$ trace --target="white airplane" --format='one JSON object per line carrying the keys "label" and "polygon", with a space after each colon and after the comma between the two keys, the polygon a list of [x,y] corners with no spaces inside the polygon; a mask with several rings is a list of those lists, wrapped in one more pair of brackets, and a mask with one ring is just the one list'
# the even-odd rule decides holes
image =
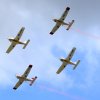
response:
{"label": "white airplane", "polygon": [[35,81],[37,78],[37,76],[33,77],[35,78],[29,79],[27,78],[28,74],[29,74],[32,67],[32,65],[31,66],[30,64],[26,70],[23,75],[19,76],[17,74],[16,78],[19,79],[19,80],[13,88],[15,90],[25,81],[30,81],[30,86],[32,86],[32,85]]}
{"label": "white airplane", "polygon": [[74,63],[75,62],[70,61],[76,49],[75,46],[71,51],[66,59],[60,59],[63,63],[57,71],[56,73],[58,74],[69,64],[74,65],[73,70],[77,67],[80,62],[80,60],[78,60],[78,61]]}
{"label": "white airplane", "polygon": [[67,29],[68,31],[74,22],[74,20],[70,21],[72,22],[66,23],[64,21],[70,9],[68,6],[62,15],[60,19],[53,19],[54,22],[56,22],[56,24],[50,33],[52,36],[54,34],[61,25],[66,25],[67,27],[66,31]]}
{"label": "white airplane", "polygon": [[6,53],[10,53],[10,52],[17,44],[21,44],[24,45],[23,48],[24,50],[28,44],[30,41],[30,40],[25,41],[27,42],[23,42],[19,41],[25,29],[26,28],[22,27],[15,38],[9,38],[9,41],[12,42],[8,49],[7,49]]}

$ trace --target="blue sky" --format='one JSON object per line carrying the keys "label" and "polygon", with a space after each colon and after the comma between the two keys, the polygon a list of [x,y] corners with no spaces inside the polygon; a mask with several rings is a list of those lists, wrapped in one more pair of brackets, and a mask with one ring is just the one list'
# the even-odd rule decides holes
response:
{"label": "blue sky", "polygon": [[[40,100],[47,100],[45,99],[52,100],[67,100],[65,99],[72,100],[99,100],[100,96],[99,94],[100,86],[100,82],[99,78],[100,74],[99,70],[100,60],[99,62],[100,56],[99,58],[100,52],[100,16],[99,12],[100,6],[100,1],[98,0],[59,0],[4,0],[0,0],[0,13],[1,11],[0,18],[0,57],[0,88],[1,90],[0,95],[0,99],[9,100],[20,100],[22,99],[27,100],[31,99]],[[71,8],[65,22],[69,22],[74,18],[75,22],[69,31],[65,31],[65,27],[61,27],[52,37],[49,33],[55,24],[51,19],[59,18],[67,6]],[[30,63],[33,65],[29,78],[37,75],[38,78],[34,85],[31,88],[26,81],[16,92],[12,89],[16,82],[18,81],[15,76],[16,74],[21,75]],[[55,74],[61,63],[59,59],[62,57],[65,58],[73,47],[76,47],[77,49],[74,56],[73,55],[72,61],[76,61],[78,59],[82,60],[80,64],[75,71],[72,70],[72,66],[69,65],[61,74],[57,75]],[[23,50],[21,45],[16,46],[13,51],[9,54],[5,53],[10,43],[7,38],[15,36],[22,26],[24,26],[25,30],[23,35],[21,39],[23,41],[29,39],[31,40],[29,44],[25,50]]]}

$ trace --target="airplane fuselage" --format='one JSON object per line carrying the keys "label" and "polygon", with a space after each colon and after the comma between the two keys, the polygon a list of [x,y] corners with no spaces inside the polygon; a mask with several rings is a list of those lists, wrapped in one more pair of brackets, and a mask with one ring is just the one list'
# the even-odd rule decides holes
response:
{"label": "airplane fuselage", "polygon": [[69,61],[65,59],[61,58],[60,61],[68,63]]}
{"label": "airplane fuselage", "polygon": [[21,80],[20,79],[24,81],[31,81],[31,79],[26,78],[28,77],[18,76],[17,74],[16,78],[17,76],[17,79]]}
{"label": "airplane fuselage", "polygon": [[64,62],[66,65],[66,63],[74,65],[76,64],[72,62],[72,61],[61,58],[60,61]]}
{"label": "airplane fuselage", "polygon": [[9,41],[11,42],[15,42],[17,44],[26,44],[18,40],[12,39],[10,37]]}
{"label": "airplane fuselage", "polygon": [[64,22],[62,21],[57,19],[53,19],[54,22],[58,22],[62,24]]}
{"label": "airplane fuselage", "polygon": [[16,79],[24,79],[25,81],[26,77],[18,76],[19,75],[15,76],[18,78]]}
{"label": "airplane fuselage", "polygon": [[55,19],[53,19],[54,22],[59,23],[62,25],[68,25],[68,24],[61,20]]}

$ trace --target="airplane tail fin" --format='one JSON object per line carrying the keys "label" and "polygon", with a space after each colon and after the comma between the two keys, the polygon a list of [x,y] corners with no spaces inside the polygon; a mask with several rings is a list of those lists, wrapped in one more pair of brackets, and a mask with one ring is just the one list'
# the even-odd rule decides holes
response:
{"label": "airplane tail fin", "polygon": [[28,44],[30,41],[31,40],[26,40],[28,41],[24,44],[23,49],[25,49]]}
{"label": "airplane tail fin", "polygon": [[74,71],[80,62],[80,60],[78,60],[73,68]]}
{"label": "airplane tail fin", "polygon": [[32,85],[35,81],[37,78],[37,76],[36,76],[33,78],[32,79],[30,83],[30,86],[32,86]]}
{"label": "airplane tail fin", "polygon": [[68,25],[67,29],[65,30],[69,30],[72,25],[74,22],[74,20],[72,20]]}

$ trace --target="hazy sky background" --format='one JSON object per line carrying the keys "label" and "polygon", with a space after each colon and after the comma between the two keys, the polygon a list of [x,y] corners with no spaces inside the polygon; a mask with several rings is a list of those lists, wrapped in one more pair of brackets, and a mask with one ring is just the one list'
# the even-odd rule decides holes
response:
{"label": "hazy sky background", "polygon": [[[100,96],[99,94],[100,88],[100,80],[99,78],[100,74],[99,67],[100,63],[99,59],[100,51],[100,16],[99,12],[100,8],[100,1],[98,0],[41,0],[0,0],[0,49],[0,78],[0,89],[1,87],[0,99],[9,100],[20,100],[22,99],[27,100],[31,99],[40,100],[56,100],[54,99],[61,100],[67,100],[65,99],[72,100],[99,100]],[[49,33],[55,24],[52,19],[60,17],[68,5],[71,8],[65,22],[69,22],[74,19],[75,22],[69,31],[64,30],[67,27],[61,27],[52,37]],[[21,75],[30,63],[33,65],[29,78],[34,76],[38,76],[38,78],[34,85],[31,87],[27,84],[28,82],[22,84],[22,85],[16,92],[12,89],[16,82],[18,81],[15,76],[16,74]],[[60,75],[55,75],[57,70],[60,66],[62,64],[59,59],[62,57],[65,58],[73,47],[77,47],[75,54],[72,59],[72,61],[76,61],[79,58],[81,62],[75,71],[72,70],[72,66],[69,65]],[[10,54],[5,53],[10,44],[8,40],[9,37],[15,37],[18,32],[23,25],[25,30],[23,35],[21,39],[23,41],[30,39],[31,41],[24,51],[21,45],[16,46]]]}

